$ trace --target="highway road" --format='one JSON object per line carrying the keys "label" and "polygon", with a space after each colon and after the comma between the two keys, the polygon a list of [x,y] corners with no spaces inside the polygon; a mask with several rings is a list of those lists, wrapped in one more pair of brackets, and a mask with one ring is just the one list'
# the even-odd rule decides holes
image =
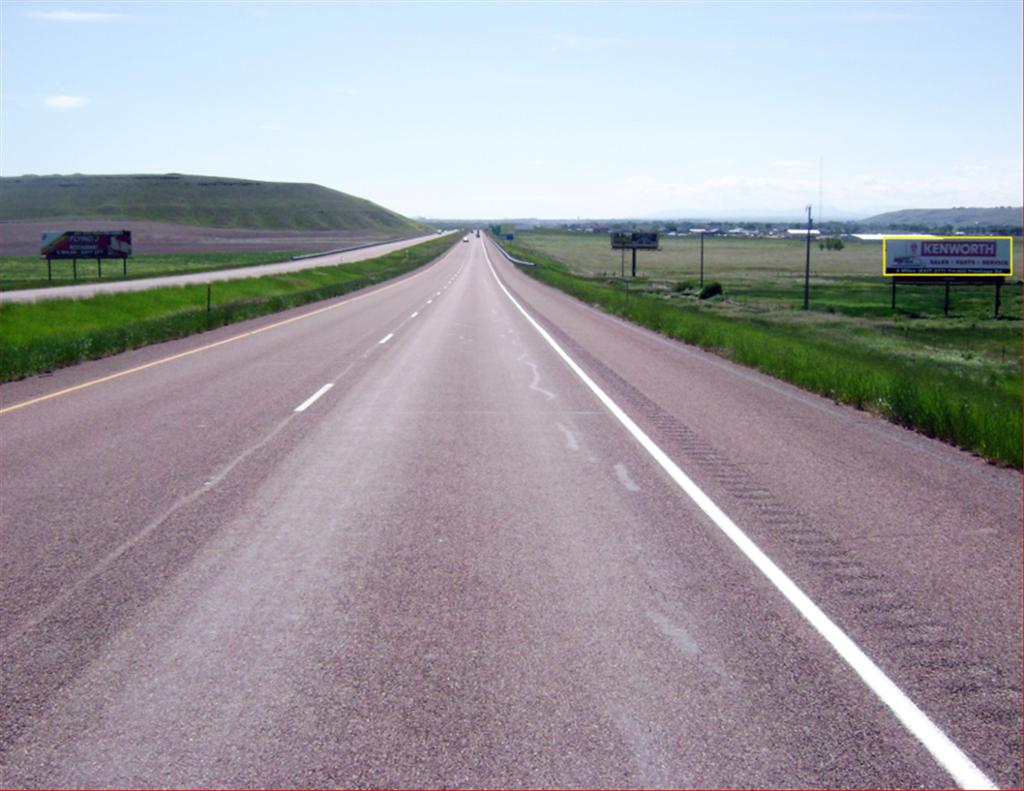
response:
{"label": "highway road", "polygon": [[0,514],[0,786],[442,787],[1021,787],[1021,477],[975,457],[615,319],[533,281],[483,240],[471,239],[423,270],[368,291],[0,387],[2,498]]}
{"label": "highway road", "polygon": [[[363,245],[345,250],[329,251],[321,254],[304,256],[286,261],[252,266],[156,277],[40,288],[0,291],[0,302],[34,302],[49,299],[80,299],[102,294],[142,291],[160,287],[217,282],[286,273],[323,266],[330,266],[369,259],[412,246],[435,237],[431,234],[412,238],[370,245]],[[119,260],[107,263],[116,272],[120,266]],[[83,267],[90,263],[83,258]]]}

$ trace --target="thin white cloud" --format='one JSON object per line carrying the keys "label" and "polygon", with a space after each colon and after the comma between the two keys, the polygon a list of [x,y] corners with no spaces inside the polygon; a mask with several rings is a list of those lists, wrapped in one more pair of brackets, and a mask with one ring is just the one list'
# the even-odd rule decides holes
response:
{"label": "thin white cloud", "polygon": [[91,99],[87,97],[64,95],[55,95],[42,98],[44,105],[52,109],[61,110],[69,110],[82,108],[90,103]]}
{"label": "thin white cloud", "polygon": [[336,97],[356,96],[362,93],[361,89],[355,88],[343,88],[316,86],[317,87],[306,86],[296,88],[296,93],[303,96],[312,97],[316,97],[322,99]]}
{"label": "thin white cloud", "polygon": [[817,180],[795,178],[728,176],[706,180],[702,183],[710,189],[733,190],[772,193],[788,193],[792,192],[803,193],[810,190],[817,191]]}
{"label": "thin white cloud", "polygon": [[787,170],[801,170],[808,169],[814,166],[815,163],[809,161],[799,160],[776,160],[768,163],[769,167]]}
{"label": "thin white cloud", "polygon": [[62,10],[55,11],[28,12],[25,16],[48,21],[78,23],[113,21],[126,18],[123,14],[100,12],[87,12]]}
{"label": "thin white cloud", "polygon": [[555,32],[537,33],[535,38],[549,45],[552,50],[570,50],[577,51],[602,49],[626,43],[624,39],[618,39],[610,37]]}
{"label": "thin white cloud", "polygon": [[827,18],[838,22],[879,24],[883,23],[921,21],[931,18],[927,15],[897,11],[860,10],[850,12],[831,15]]}

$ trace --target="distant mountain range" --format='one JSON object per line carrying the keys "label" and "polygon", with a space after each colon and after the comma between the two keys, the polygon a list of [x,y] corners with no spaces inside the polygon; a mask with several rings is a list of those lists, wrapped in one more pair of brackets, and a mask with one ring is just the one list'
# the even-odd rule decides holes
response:
{"label": "distant mountain range", "polygon": [[[904,225],[939,227],[948,225],[958,229],[966,229],[974,226],[989,227],[1020,227],[1022,223],[1022,207],[956,207],[949,209],[907,209],[887,212],[865,217],[859,213],[826,207],[824,222],[855,222],[861,225],[892,227]],[[781,222],[801,223],[806,222],[806,208],[779,210],[734,209],[719,211],[709,211],[705,209],[684,209],[658,212],[644,218],[654,220],[679,220],[729,222]],[[819,208],[815,206],[813,219],[816,224],[823,220],[817,214]]]}
{"label": "distant mountain range", "polygon": [[1021,227],[1024,207],[955,207],[950,209],[908,209],[883,213],[859,220],[862,224],[892,227],[903,225],[923,225],[938,227],[949,225],[962,230],[974,226],[994,226]]}
{"label": "distant mountain range", "polygon": [[0,221],[70,218],[151,221],[209,227],[278,230],[335,230],[368,231],[393,236],[411,235],[425,230],[422,225],[367,200],[314,184],[266,182],[222,177],[175,174],[155,175],[62,175],[7,177],[0,178]]}
{"label": "distant mountain range", "polygon": [[[682,209],[663,211],[648,215],[642,219],[661,220],[681,220],[727,222],[760,222],[797,223],[806,222],[806,207],[779,210],[747,209],[742,208],[722,210],[694,209]],[[844,221],[856,218],[857,214],[829,208],[826,214],[826,221]],[[817,224],[817,206],[813,210],[813,220]]]}

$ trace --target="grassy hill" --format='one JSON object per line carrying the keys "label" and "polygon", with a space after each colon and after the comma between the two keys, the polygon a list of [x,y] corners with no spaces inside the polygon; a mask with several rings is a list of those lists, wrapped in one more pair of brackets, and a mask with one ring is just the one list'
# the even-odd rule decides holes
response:
{"label": "grassy hill", "polygon": [[422,231],[424,226],[369,201],[314,184],[284,183],[177,174],[158,175],[114,175],[28,176],[0,178],[0,221],[49,219],[67,217],[128,220],[144,220],[211,227],[286,230],[350,230],[373,231],[395,236],[409,235]]}
{"label": "grassy hill", "polygon": [[859,223],[891,227],[905,226],[920,226],[939,227],[948,225],[957,228],[966,230],[976,226],[988,227],[993,226],[1016,228],[1022,225],[1022,207],[956,207],[948,209],[909,209],[884,213],[863,219]]}

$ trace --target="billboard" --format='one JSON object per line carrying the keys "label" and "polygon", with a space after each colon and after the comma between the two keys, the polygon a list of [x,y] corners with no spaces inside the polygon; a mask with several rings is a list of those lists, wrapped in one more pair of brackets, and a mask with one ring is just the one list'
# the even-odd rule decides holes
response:
{"label": "billboard", "polygon": [[654,232],[637,232],[611,232],[611,249],[658,249],[658,233]]}
{"label": "billboard", "polygon": [[988,276],[1003,277],[1012,276],[1012,237],[971,237],[967,236],[931,237],[893,236],[883,238],[883,275],[888,276],[898,275],[933,276]]}
{"label": "billboard", "polygon": [[132,254],[131,232],[127,230],[119,231],[81,231],[43,232],[41,239],[41,255],[49,259],[78,259],[126,258]]}

